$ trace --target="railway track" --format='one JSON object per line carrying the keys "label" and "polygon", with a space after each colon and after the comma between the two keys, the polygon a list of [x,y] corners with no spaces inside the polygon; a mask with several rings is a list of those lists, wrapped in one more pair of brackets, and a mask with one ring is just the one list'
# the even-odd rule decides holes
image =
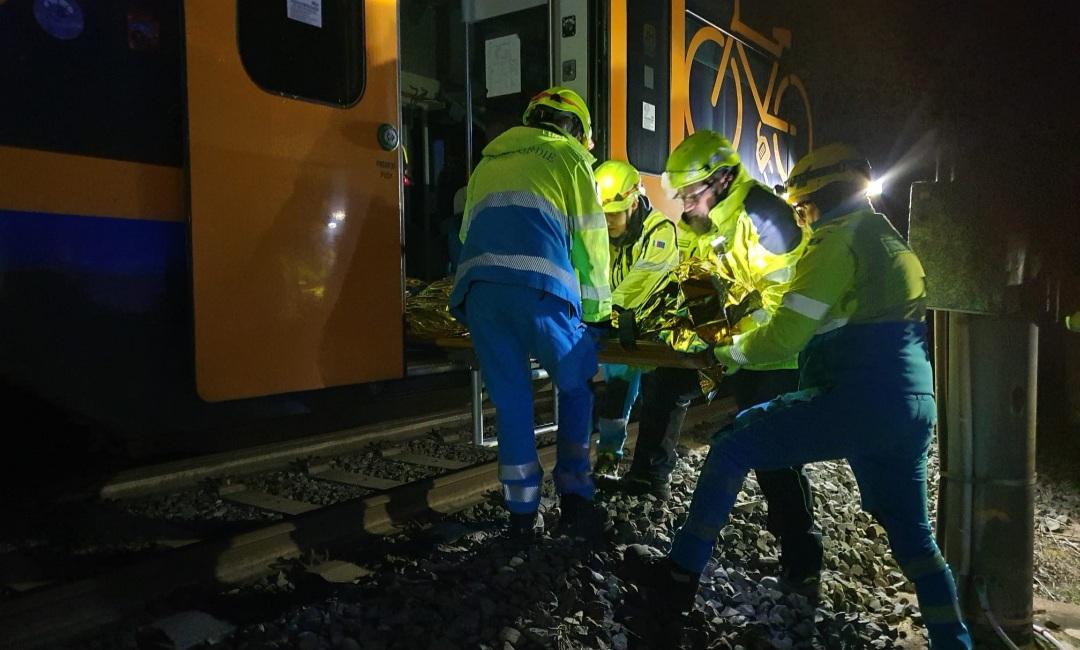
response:
{"label": "railway track", "polygon": [[[181,588],[207,585],[225,588],[253,580],[271,571],[275,563],[400,530],[406,523],[454,512],[474,504],[499,487],[493,449],[472,447],[468,431],[441,436],[444,444],[431,444],[432,430],[461,428],[469,422],[469,414],[441,414],[383,426],[320,436],[299,442],[269,445],[238,453],[223,454],[124,473],[99,488],[100,496],[133,504],[179,488],[217,491],[218,500],[263,513],[262,520],[239,532],[207,535],[185,531],[183,523],[164,546],[172,547],[120,568],[62,584],[43,586],[0,602],[0,647],[41,647],[92,634],[140,611],[146,604]],[[261,487],[267,472],[285,475],[284,482],[305,480],[342,486],[356,495],[340,502],[321,504],[276,494]],[[725,417],[731,412],[729,403],[691,408],[687,425]],[[554,465],[555,445],[543,444],[539,451],[542,464],[549,470]],[[406,470],[393,478],[380,468],[403,465]]]}

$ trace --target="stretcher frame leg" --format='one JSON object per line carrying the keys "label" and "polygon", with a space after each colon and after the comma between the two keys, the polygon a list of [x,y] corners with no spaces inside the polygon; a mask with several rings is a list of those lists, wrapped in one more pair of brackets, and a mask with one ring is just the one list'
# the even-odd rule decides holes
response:
{"label": "stretcher frame leg", "polygon": [[[470,365],[473,439],[474,445],[482,447],[493,447],[498,445],[497,436],[486,438],[484,430],[483,395],[483,382],[479,366]],[[549,424],[542,425],[534,429],[534,435],[540,435],[556,431],[558,427],[558,388],[552,383],[553,422]],[[549,377],[548,373],[542,368],[534,368],[531,372],[532,381],[545,379]]]}

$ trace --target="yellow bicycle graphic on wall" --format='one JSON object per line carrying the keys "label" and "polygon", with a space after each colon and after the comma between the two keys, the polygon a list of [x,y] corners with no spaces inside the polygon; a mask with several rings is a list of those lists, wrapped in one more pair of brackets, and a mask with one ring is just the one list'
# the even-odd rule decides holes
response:
{"label": "yellow bicycle graphic on wall", "polygon": [[[758,115],[755,137],[754,156],[761,176],[767,178],[774,172],[780,183],[786,181],[791,164],[796,158],[812,149],[813,141],[812,119],[809,99],[802,81],[792,73],[779,78],[779,59],[784,50],[790,48],[791,34],[789,30],[773,27],[772,39],[754,30],[740,20],[740,0],[735,0],[731,28],[734,37],[708,24],[698,30],[691,39],[686,52],[685,83],[688,90],[700,48],[707,43],[715,43],[722,50],[710,97],[711,106],[716,109],[729,71],[733,82],[737,112],[734,133],[730,135],[733,147],[738,151],[742,136],[744,111],[744,78]],[[742,37],[771,56],[773,62],[763,90],[753,72],[745,43],[735,36]],[[801,103],[792,119],[781,117],[781,104],[789,106],[792,101]],[[685,111],[685,126],[688,133],[695,133],[692,111],[688,105]]]}

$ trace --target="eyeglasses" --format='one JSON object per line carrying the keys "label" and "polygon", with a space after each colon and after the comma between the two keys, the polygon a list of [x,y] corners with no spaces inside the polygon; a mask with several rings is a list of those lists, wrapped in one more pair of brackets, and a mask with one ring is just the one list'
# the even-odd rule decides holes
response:
{"label": "eyeglasses", "polygon": [[691,203],[696,201],[711,187],[711,183],[704,183],[697,189],[691,192],[687,193],[678,190],[675,194],[675,198],[685,203]]}

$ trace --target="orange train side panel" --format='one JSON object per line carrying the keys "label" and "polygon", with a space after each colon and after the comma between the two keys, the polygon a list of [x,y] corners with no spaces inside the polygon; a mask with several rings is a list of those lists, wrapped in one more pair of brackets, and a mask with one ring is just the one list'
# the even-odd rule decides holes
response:
{"label": "orange train side panel", "polygon": [[609,89],[609,141],[610,159],[628,161],[626,116],[627,94],[627,0],[612,0],[610,4]]}
{"label": "orange train side panel", "polygon": [[0,186],[0,205],[10,210],[118,218],[172,221],[185,220],[183,171],[179,168],[14,147],[0,146],[0,167],[4,181]]}
{"label": "orange train side panel", "polygon": [[398,124],[396,3],[388,0],[366,0],[364,7],[366,78],[364,96],[353,107],[339,108],[274,95],[257,87],[244,70],[237,47],[237,3],[218,0],[189,0],[185,5],[190,155],[190,195],[197,388],[202,398],[213,401],[320,388],[403,376],[404,366],[400,172],[397,151],[384,151],[378,146],[377,133],[380,124]]}
{"label": "orange train side panel", "polygon": [[670,138],[669,147],[673,150],[685,138],[685,116],[689,111],[689,84],[684,82],[687,77],[686,44],[686,13],[685,0],[672,0],[671,9],[671,35],[670,105],[669,109],[670,121]]}

